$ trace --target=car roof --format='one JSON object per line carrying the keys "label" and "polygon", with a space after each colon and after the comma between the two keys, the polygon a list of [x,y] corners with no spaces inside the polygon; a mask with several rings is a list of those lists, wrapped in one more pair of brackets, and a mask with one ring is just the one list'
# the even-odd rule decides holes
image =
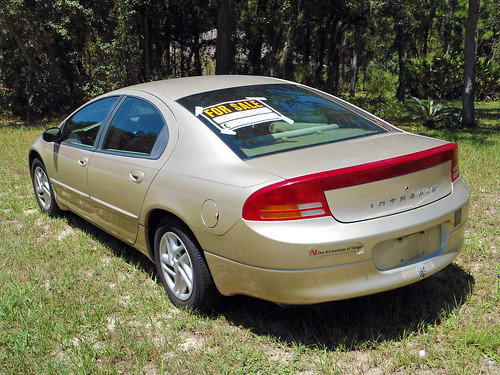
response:
{"label": "car roof", "polygon": [[112,93],[122,93],[130,90],[134,90],[147,92],[157,96],[163,96],[175,100],[198,93],[233,87],[266,84],[292,83],[284,80],[275,78],[258,76],[238,75],[212,75],[208,76],[198,76],[177,78],[166,80],[162,80],[139,84],[127,87],[115,91]]}

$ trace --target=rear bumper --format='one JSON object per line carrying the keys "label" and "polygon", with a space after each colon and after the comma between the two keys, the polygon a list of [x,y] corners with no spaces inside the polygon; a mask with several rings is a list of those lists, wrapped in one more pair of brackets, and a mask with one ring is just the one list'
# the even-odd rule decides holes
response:
{"label": "rear bumper", "polygon": [[216,283],[221,292],[226,295],[243,294],[282,304],[311,304],[352,298],[376,293],[401,287],[422,280],[416,267],[424,267],[427,277],[447,266],[458,255],[458,251],[453,251],[417,265],[402,267],[396,270],[379,272],[371,261],[365,261],[353,264],[310,270],[282,271],[251,267],[212,255],[207,258],[212,272],[218,274]]}
{"label": "rear bumper", "polygon": [[[386,217],[357,223],[343,224],[331,218],[323,218],[300,221],[274,223],[240,222],[223,236],[210,236],[204,233],[195,233],[205,251],[206,259],[217,287],[223,295],[243,294],[283,304],[310,304],[356,297],[376,293],[410,284],[441,270],[453,261],[463,247],[466,219],[468,215],[470,191],[461,178],[453,184],[453,192],[439,201],[417,209]],[[409,259],[392,267],[380,267],[372,253],[373,248],[380,249],[380,244],[437,227],[441,230],[440,241],[437,248],[414,259]],[[457,222],[457,213],[460,209],[461,220]]]}

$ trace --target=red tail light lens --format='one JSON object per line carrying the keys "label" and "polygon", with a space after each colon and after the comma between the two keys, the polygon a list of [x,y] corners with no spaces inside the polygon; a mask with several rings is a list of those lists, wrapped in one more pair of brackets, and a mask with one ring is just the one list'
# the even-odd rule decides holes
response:
{"label": "red tail light lens", "polygon": [[418,152],[401,156],[365,164],[357,165],[325,172],[318,174],[325,191],[352,186],[368,183],[400,176],[433,167],[451,160],[452,164],[451,177],[453,183],[459,176],[458,167],[458,145],[450,143],[444,145]]}
{"label": "red tail light lens", "polygon": [[243,218],[247,220],[269,221],[284,220],[290,220],[310,218],[325,216],[331,216],[321,183],[319,179],[311,179],[304,178],[286,181],[268,186],[252,194],[245,203],[243,209]]}
{"label": "red tail light lens", "polygon": [[456,180],[460,175],[458,160],[458,146],[454,145],[457,146],[453,149],[452,160],[451,178],[452,182]]}

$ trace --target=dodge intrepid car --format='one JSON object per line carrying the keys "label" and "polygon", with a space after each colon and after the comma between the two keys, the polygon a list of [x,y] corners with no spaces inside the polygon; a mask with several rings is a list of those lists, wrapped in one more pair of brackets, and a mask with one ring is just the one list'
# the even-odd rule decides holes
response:
{"label": "dodge intrepid car", "polygon": [[426,278],[450,264],[463,247],[470,192],[459,173],[457,146],[452,143],[408,133],[340,99],[307,86],[273,78],[244,76],[207,76],[167,80],[136,85],[105,94],[80,107],[57,127],[48,129],[34,142],[29,151],[29,164],[34,191],[40,208],[49,215],[57,215],[62,210],[70,210],[139,250],[155,262],[160,280],[174,305],[179,307],[208,308],[223,296],[243,294],[282,304],[312,304],[355,297],[397,288]]}

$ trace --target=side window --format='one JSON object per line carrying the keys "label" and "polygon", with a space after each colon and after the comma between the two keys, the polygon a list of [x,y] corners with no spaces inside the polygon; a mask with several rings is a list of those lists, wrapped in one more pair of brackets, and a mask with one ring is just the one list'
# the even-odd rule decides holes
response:
{"label": "side window", "polygon": [[154,153],[156,143],[161,134],[167,132],[164,120],[162,116],[155,106],[143,100],[129,97],[124,102],[113,119],[104,141],[103,150],[117,151],[142,155],[150,155]]}
{"label": "side window", "polygon": [[119,99],[119,96],[102,99],[83,108],[66,121],[63,131],[63,138],[62,142],[72,144],[93,147],[95,143],[98,133],[102,123]]}

